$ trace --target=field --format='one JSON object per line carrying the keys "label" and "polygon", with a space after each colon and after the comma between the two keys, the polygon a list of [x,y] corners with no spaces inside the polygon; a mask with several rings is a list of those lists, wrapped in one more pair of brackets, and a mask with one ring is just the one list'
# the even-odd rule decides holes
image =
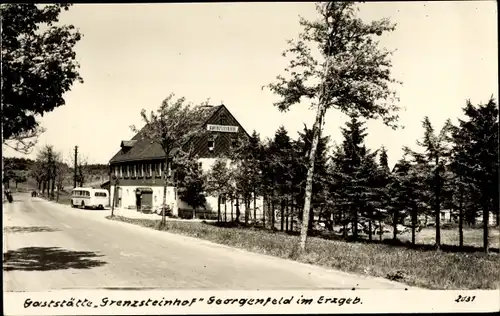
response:
{"label": "field", "polygon": [[[413,249],[404,243],[395,244],[359,242],[351,242],[313,237],[309,239],[307,253],[299,253],[297,246],[299,236],[248,227],[219,227],[213,224],[189,222],[168,222],[162,230],[198,238],[255,252],[327,267],[349,272],[387,278],[414,286],[432,289],[500,289],[500,257],[498,253],[498,229],[492,230],[493,249],[489,255],[480,252],[480,248],[469,247],[462,250],[466,252],[457,252],[455,232],[450,230],[443,230],[442,234],[444,243],[450,242],[439,251],[433,250],[430,230],[423,232],[419,247]],[[108,219],[126,222],[158,230],[159,220],[133,219],[117,216]],[[481,230],[471,230],[466,233],[466,242],[472,246],[482,239]]]}

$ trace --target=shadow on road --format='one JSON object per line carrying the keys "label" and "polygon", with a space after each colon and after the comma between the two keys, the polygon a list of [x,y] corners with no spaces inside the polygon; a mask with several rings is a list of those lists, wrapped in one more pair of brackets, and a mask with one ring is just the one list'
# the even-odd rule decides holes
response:
{"label": "shadow on road", "polygon": [[60,231],[59,229],[51,228],[53,227],[43,226],[28,226],[24,227],[20,226],[10,226],[3,229],[4,233],[26,233],[47,232],[53,232]]}
{"label": "shadow on road", "polygon": [[64,249],[57,247],[25,247],[15,250],[11,250],[5,253],[3,263],[4,271],[44,271],[70,269],[88,269],[105,265],[106,262],[94,259],[102,256],[93,252],[85,251],[73,251]]}

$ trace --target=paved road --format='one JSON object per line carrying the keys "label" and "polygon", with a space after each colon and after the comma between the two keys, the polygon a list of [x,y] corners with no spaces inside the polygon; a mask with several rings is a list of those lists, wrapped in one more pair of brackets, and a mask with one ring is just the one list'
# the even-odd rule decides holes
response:
{"label": "paved road", "polygon": [[379,288],[404,288],[404,285],[383,279],[368,278],[330,270],[217,245],[208,242],[113,221],[106,220],[102,211],[81,210],[31,197],[27,194],[17,194],[12,204],[4,204],[4,290],[9,291],[40,291],[64,289],[95,289],[118,288],[163,289],[286,289]]}

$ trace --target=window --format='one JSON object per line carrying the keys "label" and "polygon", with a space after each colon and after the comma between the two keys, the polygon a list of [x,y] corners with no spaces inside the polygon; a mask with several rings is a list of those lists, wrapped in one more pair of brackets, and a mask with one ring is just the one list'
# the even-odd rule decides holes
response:
{"label": "window", "polygon": [[215,141],[213,140],[209,140],[208,143],[208,148],[209,152],[213,152],[214,151]]}
{"label": "window", "polygon": [[148,176],[151,177],[152,177],[153,173],[152,167],[153,169],[153,164],[148,164]]}
{"label": "window", "polygon": [[118,176],[118,166],[115,166],[114,169],[114,174],[117,178]]}
{"label": "window", "polygon": [[225,114],[223,112],[221,115],[220,113],[219,120],[219,124],[221,125],[225,125],[227,123],[227,119]]}
{"label": "window", "polygon": [[137,166],[135,163],[133,166],[133,177],[137,177]]}
{"label": "window", "polygon": [[159,163],[156,163],[155,165],[156,173],[156,177],[161,177],[161,165],[163,164]]}
{"label": "window", "polygon": [[95,192],[94,196],[97,197],[106,197],[107,195],[106,193],[102,192]]}
{"label": "window", "polygon": [[159,163],[159,175],[161,178],[163,170],[164,166],[164,165],[163,161],[162,163]]}
{"label": "window", "polygon": [[123,178],[123,166],[120,166],[119,169],[119,174],[120,178]]}
{"label": "window", "polygon": [[140,176],[143,177],[144,177],[144,170],[145,172],[144,168],[144,164],[141,164],[140,167]]}
{"label": "window", "polygon": [[127,165],[126,168],[126,176],[129,177],[130,177],[130,165]]}

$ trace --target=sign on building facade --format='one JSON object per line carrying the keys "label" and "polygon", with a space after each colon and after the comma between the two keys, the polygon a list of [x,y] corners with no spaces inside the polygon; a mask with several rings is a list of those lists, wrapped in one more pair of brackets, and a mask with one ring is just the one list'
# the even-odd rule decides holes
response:
{"label": "sign on building facade", "polygon": [[207,124],[207,130],[209,131],[220,132],[237,133],[238,131],[238,126],[220,125]]}

